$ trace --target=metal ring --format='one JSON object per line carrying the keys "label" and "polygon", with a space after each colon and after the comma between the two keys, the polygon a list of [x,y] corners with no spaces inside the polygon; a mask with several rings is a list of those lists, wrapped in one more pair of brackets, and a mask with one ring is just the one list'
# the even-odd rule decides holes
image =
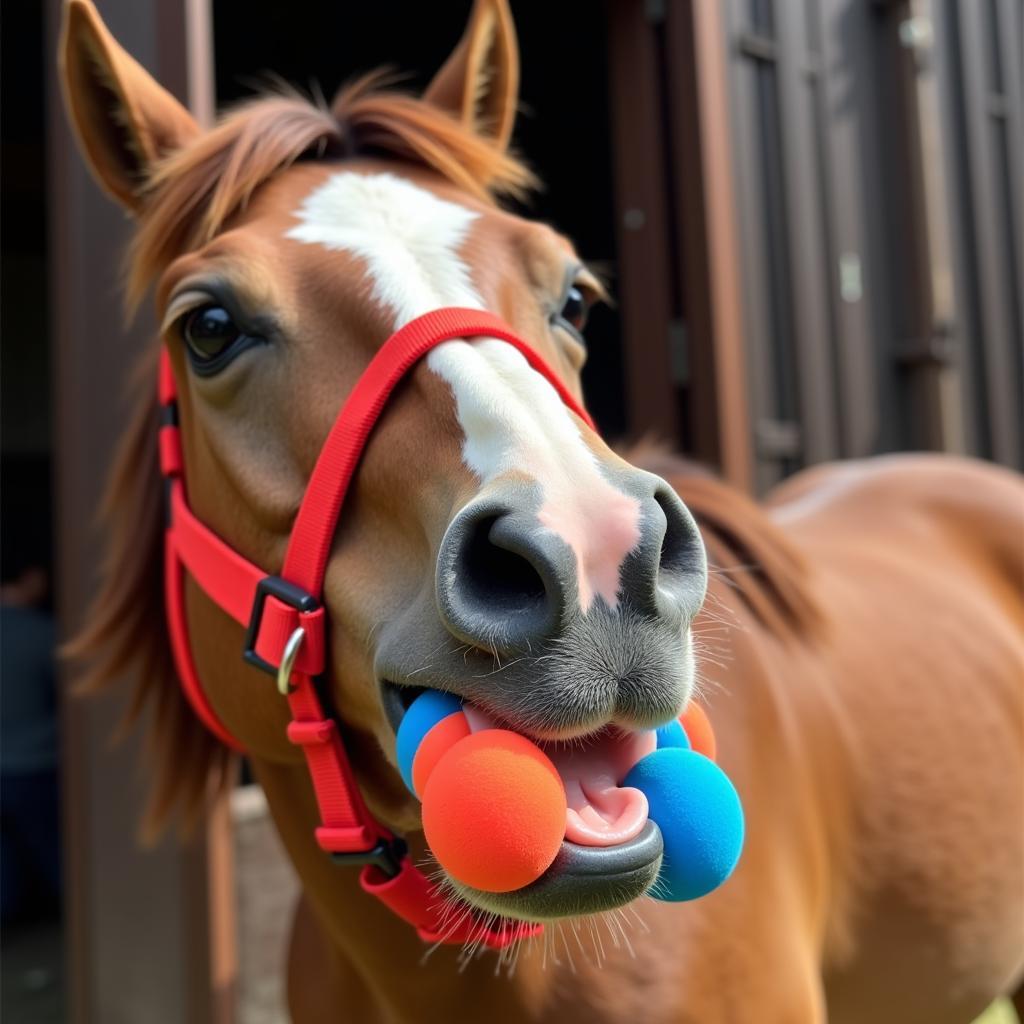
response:
{"label": "metal ring", "polygon": [[305,638],[306,632],[304,627],[298,627],[293,631],[284,648],[282,659],[277,671],[277,690],[284,696],[288,696],[292,691],[290,680],[294,664],[297,658]]}

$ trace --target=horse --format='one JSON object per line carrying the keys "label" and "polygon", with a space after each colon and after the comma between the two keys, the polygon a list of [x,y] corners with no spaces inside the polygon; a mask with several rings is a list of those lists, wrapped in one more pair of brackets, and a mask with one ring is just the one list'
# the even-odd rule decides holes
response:
{"label": "horse", "polygon": [[[625,884],[597,863],[566,907],[543,885],[503,895],[446,888],[464,906],[545,924],[545,935],[487,955],[480,944],[429,947],[316,844],[317,803],[300,753],[286,739],[287,707],[265,676],[239,658],[243,629],[188,578],[184,597],[193,658],[215,716],[243,743],[301,885],[288,958],[289,1004],[294,1021],[697,1022],[965,1023],[1023,979],[1024,711],[1021,590],[1024,487],[1011,471],[961,458],[909,453],[812,468],[790,478],[759,503],[671,453],[648,447],[617,454],[557,396],[549,380],[499,339],[448,340],[419,362],[397,390],[365,450],[330,547],[323,595],[329,618],[328,690],[366,806],[424,859],[419,808],[397,773],[393,706],[431,687],[459,695],[531,738],[570,745],[615,729],[651,729],[699,694],[716,728],[720,759],[743,797],[747,844],[734,876],[716,892],[689,904],[649,900],[660,859],[640,863]],[[154,356],[162,345],[172,366],[189,497],[195,515],[247,559],[276,574],[315,461],[343,400],[384,340],[405,322],[436,307],[456,305],[500,312],[578,400],[586,313],[604,290],[562,235],[502,208],[502,197],[522,197],[534,181],[509,148],[520,67],[506,0],[476,0],[464,36],[421,98],[399,94],[370,77],[343,89],[329,108],[287,91],[252,99],[206,131],[116,43],[88,0],[67,3],[61,63],[69,117],[98,182],[137,219],[126,293],[134,308],[152,286],[160,335],[137,381],[138,404],[110,481],[104,586],[69,654],[89,661],[86,689],[135,674],[134,710],[148,707],[154,782],[146,828],[201,814],[212,793],[231,784],[234,757],[199,721],[180,690],[164,625],[163,506]]]}

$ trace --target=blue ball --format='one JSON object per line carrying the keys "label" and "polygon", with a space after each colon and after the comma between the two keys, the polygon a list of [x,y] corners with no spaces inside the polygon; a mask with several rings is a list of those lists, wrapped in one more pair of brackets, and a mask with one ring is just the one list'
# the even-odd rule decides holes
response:
{"label": "blue ball", "polygon": [[398,765],[402,778],[410,792],[417,796],[413,783],[413,765],[416,753],[426,734],[439,722],[462,709],[462,700],[454,695],[434,690],[426,690],[416,698],[406,711],[397,731],[396,746]]}
{"label": "blue ball", "polygon": [[691,750],[668,746],[653,752],[636,764],[622,784],[641,790],[648,798],[651,819],[659,826],[664,842],[664,856],[653,897],[664,901],[675,902],[695,899],[712,891],[730,876],[740,856],[744,837],[744,818],[738,794],[725,773],[711,760]]}
{"label": "blue ball", "polygon": [[684,729],[678,720],[673,720],[656,730],[657,740],[657,749],[674,748],[691,749],[691,744]]}

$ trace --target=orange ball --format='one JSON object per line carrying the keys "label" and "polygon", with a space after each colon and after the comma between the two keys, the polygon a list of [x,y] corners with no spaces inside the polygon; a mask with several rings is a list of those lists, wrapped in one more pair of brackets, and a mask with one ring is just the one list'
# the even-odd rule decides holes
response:
{"label": "orange ball", "polygon": [[692,749],[716,762],[717,745],[713,729],[706,713],[701,705],[691,700],[680,717],[680,721],[690,741]]}
{"label": "orange ball", "polygon": [[422,799],[422,819],[427,842],[439,863],[454,879],[470,887],[489,892],[509,892],[536,881],[553,862],[565,835],[567,802],[563,784],[552,762],[534,743],[517,733],[495,729],[477,732],[457,742],[438,761],[428,779]]}
{"label": "orange ball", "polygon": [[455,744],[470,734],[470,728],[465,715],[460,712],[443,719],[433,726],[424,737],[415,754],[412,773],[416,795],[423,795],[428,780],[438,762]]}

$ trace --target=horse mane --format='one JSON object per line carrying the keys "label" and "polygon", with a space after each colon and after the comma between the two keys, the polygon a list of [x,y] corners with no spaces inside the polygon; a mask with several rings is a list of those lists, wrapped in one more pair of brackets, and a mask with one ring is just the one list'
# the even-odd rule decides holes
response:
{"label": "horse mane", "polygon": [[198,820],[208,796],[227,787],[233,776],[232,755],[202,726],[184,697],[175,669],[165,617],[163,575],[164,490],[157,453],[159,418],[155,384],[157,348],[147,351],[131,378],[133,393],[140,396],[116,454],[99,514],[107,538],[99,589],[79,632],[63,649],[63,656],[86,666],[75,690],[83,695],[98,692],[127,677],[133,680],[132,694],[118,731],[121,736],[147,711],[148,723],[145,754],[152,768],[153,781],[142,823],[142,836],[147,840],[155,840],[176,808],[183,812],[182,822],[187,832]]}
{"label": "horse mane", "polygon": [[[232,110],[209,132],[154,166],[144,187],[145,200],[126,268],[127,308],[135,310],[155,276],[178,255],[209,242],[245,206],[259,186],[299,159],[337,160],[364,155],[382,156],[431,168],[483,201],[492,202],[502,195],[519,197],[536,182],[524,164],[440,109],[411,97],[382,89],[383,75],[373,72],[340,91],[329,109],[290,91],[258,97]],[[198,820],[210,796],[231,784],[234,757],[202,726],[184,697],[176,673],[166,627],[163,586],[163,488],[158,461],[159,413],[155,389],[157,344],[140,361],[131,392],[140,396],[116,456],[100,513],[107,536],[99,590],[81,629],[63,650],[66,657],[85,666],[78,692],[97,692],[130,675],[136,681],[120,732],[148,713],[147,750],[154,779],[141,829],[145,838],[154,839],[178,810],[187,829]]]}
{"label": "horse mane", "polygon": [[520,198],[538,182],[523,162],[441,109],[419,99],[385,88],[387,74],[376,70],[340,90],[330,107],[314,102],[287,87],[236,106],[210,131],[153,167],[143,188],[144,210],[129,256],[126,295],[130,310],[137,308],[149,284],[174,257],[209,242],[248,202],[257,188],[299,159],[338,160],[360,156],[381,156],[430,168],[484,202],[503,196]]}
{"label": "horse mane", "polygon": [[625,459],[665,478],[688,507],[700,526],[708,557],[709,572],[729,584],[725,599],[728,605],[738,604],[758,625],[780,639],[797,639],[809,637],[823,621],[811,592],[809,567],[798,549],[760,506],[736,488],[724,483],[703,466],[646,440],[624,453]]}

